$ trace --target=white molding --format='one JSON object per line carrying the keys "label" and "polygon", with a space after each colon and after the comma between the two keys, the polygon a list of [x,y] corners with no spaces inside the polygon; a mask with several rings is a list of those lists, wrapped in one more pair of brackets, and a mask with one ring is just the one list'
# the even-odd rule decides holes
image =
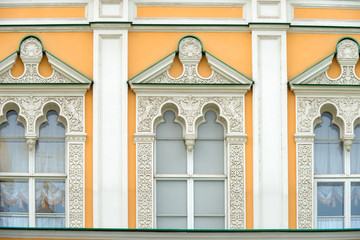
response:
{"label": "white molding", "polygon": [[287,150],[287,85],[286,50],[286,31],[259,31],[253,30],[252,34],[253,62],[253,76],[255,83],[253,87],[253,120],[254,124],[253,135],[253,146],[254,210],[254,228],[262,229],[271,228],[279,229],[282,228],[288,228],[288,167],[287,163],[288,159]]}
{"label": "white molding", "polygon": [[[93,21],[106,21],[110,22],[123,21],[123,22],[128,21],[128,0],[93,0],[93,2],[92,17]],[[118,7],[119,9],[118,13],[114,12],[111,13],[111,9],[105,9],[101,8],[106,5],[109,5],[110,8],[114,8]],[[105,12],[108,11],[107,13]]]}
{"label": "white molding", "polygon": [[170,24],[176,24],[191,25],[195,24],[202,25],[204,24],[213,25],[245,25],[248,23],[245,19],[241,18],[148,18],[142,17],[144,18],[137,18],[133,19],[133,24],[156,24],[161,25],[161,24],[165,25]]}
{"label": "white molding", "polygon": [[117,229],[109,230],[102,230],[98,229],[94,230],[88,229],[76,230],[52,229],[46,230],[28,229],[0,229],[1,236],[5,238],[26,238],[69,239],[109,239],[116,240],[120,239],[139,240],[148,239],[171,240],[176,239],[180,240],[205,239],[219,240],[238,239],[242,239],[263,240],[265,235],[267,239],[279,240],[277,239],[302,239],[325,240],[336,240],[340,239],[347,240],[359,239],[359,230],[350,230],[328,231],[324,230],[320,231],[292,231],[288,230],[272,231],[243,231],[239,230],[223,231],[185,231],[171,230],[167,231],[145,230],[121,230]]}
{"label": "white molding", "polygon": [[[234,25],[233,26],[229,25],[225,26],[219,25],[218,26],[214,25],[200,25],[196,26],[190,25],[175,25],[171,26],[161,25],[155,26],[157,25],[135,25],[132,25],[129,29],[130,32],[187,32],[185,33],[193,32],[237,32],[235,33],[243,32],[250,32],[248,25],[246,24],[242,26]],[[1,32],[1,27],[0,30]]]}
{"label": "white molding", "polygon": [[7,7],[5,8],[22,7],[85,7],[88,5],[90,0],[55,0],[57,1],[51,0],[36,0],[32,1],[26,0],[2,0],[0,3],[0,8]]}
{"label": "white molding", "polygon": [[323,8],[344,9],[359,9],[360,5],[360,2],[356,0],[341,0],[341,5],[338,0],[288,0],[288,3],[294,8]]}
{"label": "white molding", "polygon": [[127,82],[127,30],[94,30],[94,66],[99,66],[94,69],[94,102],[93,106],[94,112],[94,140],[93,147],[94,155],[93,159],[94,165],[94,227],[115,227],[128,228],[128,211],[127,150],[127,93],[128,89]]}

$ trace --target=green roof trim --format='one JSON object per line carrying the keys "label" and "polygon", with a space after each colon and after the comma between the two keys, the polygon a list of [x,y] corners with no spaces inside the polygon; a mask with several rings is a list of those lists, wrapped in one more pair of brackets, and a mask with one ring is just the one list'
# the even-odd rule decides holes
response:
{"label": "green roof trim", "polygon": [[20,53],[20,48],[23,41],[24,41],[28,38],[32,37],[36,38],[41,44],[43,50],[44,48],[43,44],[40,38],[35,35],[28,35],[24,37],[23,37],[21,41],[20,42],[19,47],[19,51]]}
{"label": "green roof trim", "polygon": [[45,50],[44,51],[44,52],[49,54],[56,59],[63,63],[70,68],[86,78],[92,82],[94,81],[88,77],[74,68],[69,65],[60,59],[55,56],[49,52]]}
{"label": "green roof trim", "polygon": [[100,231],[98,232],[107,231],[116,231],[137,232],[345,232],[356,231],[360,232],[360,228],[333,229],[153,229],[119,228],[56,228],[34,227],[0,227],[0,229],[9,230],[60,230],[85,232],[88,231]]}
{"label": "green roof trim", "polygon": [[200,86],[198,85],[211,86],[216,86],[220,85],[225,86],[229,85],[230,86],[237,86],[252,85],[250,84],[242,84],[230,83],[228,84],[224,83],[220,84],[214,83],[132,83],[135,85],[185,85],[183,86],[189,85],[193,85]]}
{"label": "green roof trim", "polygon": [[130,83],[131,80],[132,82],[132,80],[146,71],[151,68],[158,64],[158,63],[162,61],[173,54],[177,54],[178,52],[178,50],[175,50],[175,51],[169,54],[155,63],[148,67],[144,70],[137,74],[133,77],[128,80],[127,82]]}
{"label": "green roof trim", "polygon": [[[322,62],[324,61],[331,56],[336,54],[336,51],[335,51],[329,55],[318,62],[305,70],[296,76],[292,78],[292,79],[287,82],[290,83],[296,78],[303,74],[311,69],[315,68],[318,65]],[[302,84],[293,84],[296,85],[304,85]]]}
{"label": "green roof trim", "polygon": [[0,83],[0,85],[89,85],[89,83]]}
{"label": "green roof trim", "polygon": [[240,72],[226,63],[221,60],[210,53],[206,51],[203,51],[203,53],[206,53],[213,57],[219,61],[223,63],[227,66],[241,75],[254,83],[254,81],[250,78]]}
{"label": "green roof trim", "polygon": [[292,84],[295,86],[327,86],[342,87],[360,87],[360,84],[358,85],[341,84]]}
{"label": "green roof trim", "polygon": [[357,29],[360,28],[360,26],[336,26],[324,25],[318,26],[320,25],[298,25],[290,24],[290,27],[298,27],[305,28],[309,27],[314,28],[342,28],[349,29],[353,28]]}

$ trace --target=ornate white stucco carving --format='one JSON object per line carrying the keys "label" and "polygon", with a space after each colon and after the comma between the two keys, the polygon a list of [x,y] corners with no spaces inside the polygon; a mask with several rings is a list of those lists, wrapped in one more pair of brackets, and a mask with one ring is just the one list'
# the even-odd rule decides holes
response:
{"label": "ornate white stucco carving", "polygon": [[313,149],[312,144],[297,144],[297,223],[299,229],[311,229],[313,226],[313,163]]}
{"label": "ornate white stucco carving", "polygon": [[[185,128],[186,134],[194,136],[196,120],[203,115],[202,110],[205,106],[213,104],[217,105],[220,110],[220,116],[227,120],[228,124],[228,132],[233,135],[229,138],[225,138],[229,145],[227,157],[229,172],[228,180],[229,188],[229,228],[236,229],[240,229],[245,228],[245,173],[244,144],[246,136],[244,133],[244,115],[243,96],[221,97],[193,96],[172,96],[137,96],[137,111],[138,115],[137,122],[137,132],[135,136],[135,141],[137,145],[137,216],[139,228],[153,228],[153,160],[154,125],[154,120],[161,115],[161,107],[169,103],[176,105],[179,111],[178,113],[185,121],[186,126]],[[186,139],[190,152],[196,139]]]}
{"label": "ornate white stucco carving", "polygon": [[68,172],[69,182],[69,227],[80,228],[84,227],[85,209],[84,194],[85,196],[84,179],[84,166],[85,168],[84,157],[85,149],[84,144],[69,144],[69,168]]}
{"label": "ornate white stucco carving", "polygon": [[353,134],[353,130],[354,128],[353,123],[355,119],[359,117],[360,101],[360,97],[297,97],[297,133],[313,133],[313,122],[315,118],[320,116],[320,107],[327,103],[331,104],[336,107],[339,111],[336,115],[341,118],[345,121],[345,126],[344,126],[346,134]]}
{"label": "ornate white stucco carving", "polygon": [[138,228],[153,228],[153,143],[137,143],[137,214]]}
{"label": "ornate white stucco carving", "polygon": [[[0,83],[62,83],[74,83],[74,81],[67,77],[61,72],[55,69],[53,71],[52,75],[48,77],[44,77],[39,74],[38,69],[40,63],[43,57],[43,48],[40,40],[35,37],[28,37],[21,43],[20,48],[20,57],[24,65],[24,73],[19,77],[15,77],[11,75],[11,68],[0,75]],[[48,58],[54,59],[51,54],[47,54]],[[16,63],[14,60],[12,64]],[[54,60],[58,62],[60,60]],[[65,65],[64,63],[61,64]]]}
{"label": "ornate white stucco carving", "polygon": [[245,174],[244,144],[229,144],[229,179],[229,203],[230,229],[244,229],[245,227],[245,179],[244,172]]}
{"label": "ornate white stucco carving", "polygon": [[137,132],[153,132],[153,120],[155,116],[161,116],[161,111],[160,106],[168,102],[173,103],[179,107],[179,115],[183,117],[186,121],[187,127],[187,133],[194,133],[195,129],[195,120],[202,115],[202,110],[205,105],[211,103],[215,103],[221,107],[220,115],[225,117],[229,123],[229,132],[244,132],[244,114],[243,97],[203,97],[189,96],[167,97],[145,96],[138,96],[138,123]]}

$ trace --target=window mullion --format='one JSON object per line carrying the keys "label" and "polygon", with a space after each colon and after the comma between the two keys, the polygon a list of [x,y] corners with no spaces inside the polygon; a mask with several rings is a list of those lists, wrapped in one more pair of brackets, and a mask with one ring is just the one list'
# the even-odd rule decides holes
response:
{"label": "window mullion", "polygon": [[347,179],[345,180],[344,193],[344,228],[350,228],[351,222],[351,183],[349,179]]}
{"label": "window mullion", "polygon": [[187,170],[190,177],[188,180],[187,185],[188,183],[188,193],[187,191],[188,199],[187,197],[188,205],[187,203],[188,209],[188,218],[187,216],[188,224],[188,229],[193,229],[194,227],[194,181],[192,177],[193,173],[193,151],[187,151]]}
{"label": "window mullion", "polygon": [[33,149],[29,149],[29,172],[31,177],[29,179],[29,227],[34,227],[36,226],[35,213],[35,178],[33,177],[35,172],[35,147],[31,148]]}

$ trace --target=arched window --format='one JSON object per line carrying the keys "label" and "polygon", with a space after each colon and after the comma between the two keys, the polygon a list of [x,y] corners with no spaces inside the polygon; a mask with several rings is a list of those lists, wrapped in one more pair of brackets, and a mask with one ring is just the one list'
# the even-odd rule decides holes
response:
{"label": "arched window", "polygon": [[332,123],[333,117],[330,113],[324,112],[321,116],[322,122],[315,127],[314,131],[315,135],[314,148],[314,167],[317,202],[317,228],[343,228],[345,225],[344,192],[345,188],[344,169],[344,158],[343,145],[340,136],[340,131],[339,127]]}
{"label": "arched window", "polygon": [[23,124],[17,121],[18,115],[16,111],[12,110],[7,112],[6,117],[7,121],[0,125],[0,175],[8,175],[8,177],[0,177],[0,226],[10,226],[27,227],[29,224],[29,181],[15,176],[22,173],[27,173],[29,168],[28,153],[25,137],[24,128]]}
{"label": "arched window", "polygon": [[355,138],[353,142],[350,154],[350,173],[349,177],[350,185],[351,190],[350,188],[351,196],[350,194],[351,202],[351,209],[350,213],[351,217],[351,222],[350,227],[353,228],[360,228],[360,176],[359,178],[360,170],[360,124],[359,124],[355,126],[354,132]]}
{"label": "arched window", "polygon": [[193,151],[187,150],[184,141],[182,128],[179,124],[174,122],[175,118],[175,114],[171,111],[165,111],[164,116],[165,122],[159,124],[156,130],[156,156],[155,171],[156,193],[156,228],[176,228],[180,229],[205,228],[214,228],[221,229],[225,228],[225,186],[224,139],[224,130],[221,124],[215,122],[216,118],[215,112],[211,111],[207,112],[205,116],[205,122],[199,125],[198,130],[198,134]]}
{"label": "arched window", "polygon": [[21,123],[17,121],[18,116],[15,110],[7,112],[7,121],[0,126],[0,151],[1,156],[0,163],[0,226],[25,227],[65,227],[65,181],[66,177],[65,168],[65,129],[64,125],[57,121],[58,115],[56,111],[48,111],[46,118],[47,121],[40,125],[39,132],[39,137],[35,149],[27,147],[24,131],[24,127]]}
{"label": "arched window", "polygon": [[35,154],[35,173],[60,173],[56,180],[54,179],[36,179],[35,189],[36,215],[36,226],[41,227],[65,227],[65,154],[65,128],[63,124],[57,121],[58,117],[57,112],[52,110],[46,114],[47,121],[41,124],[39,130],[39,136],[36,147]]}

